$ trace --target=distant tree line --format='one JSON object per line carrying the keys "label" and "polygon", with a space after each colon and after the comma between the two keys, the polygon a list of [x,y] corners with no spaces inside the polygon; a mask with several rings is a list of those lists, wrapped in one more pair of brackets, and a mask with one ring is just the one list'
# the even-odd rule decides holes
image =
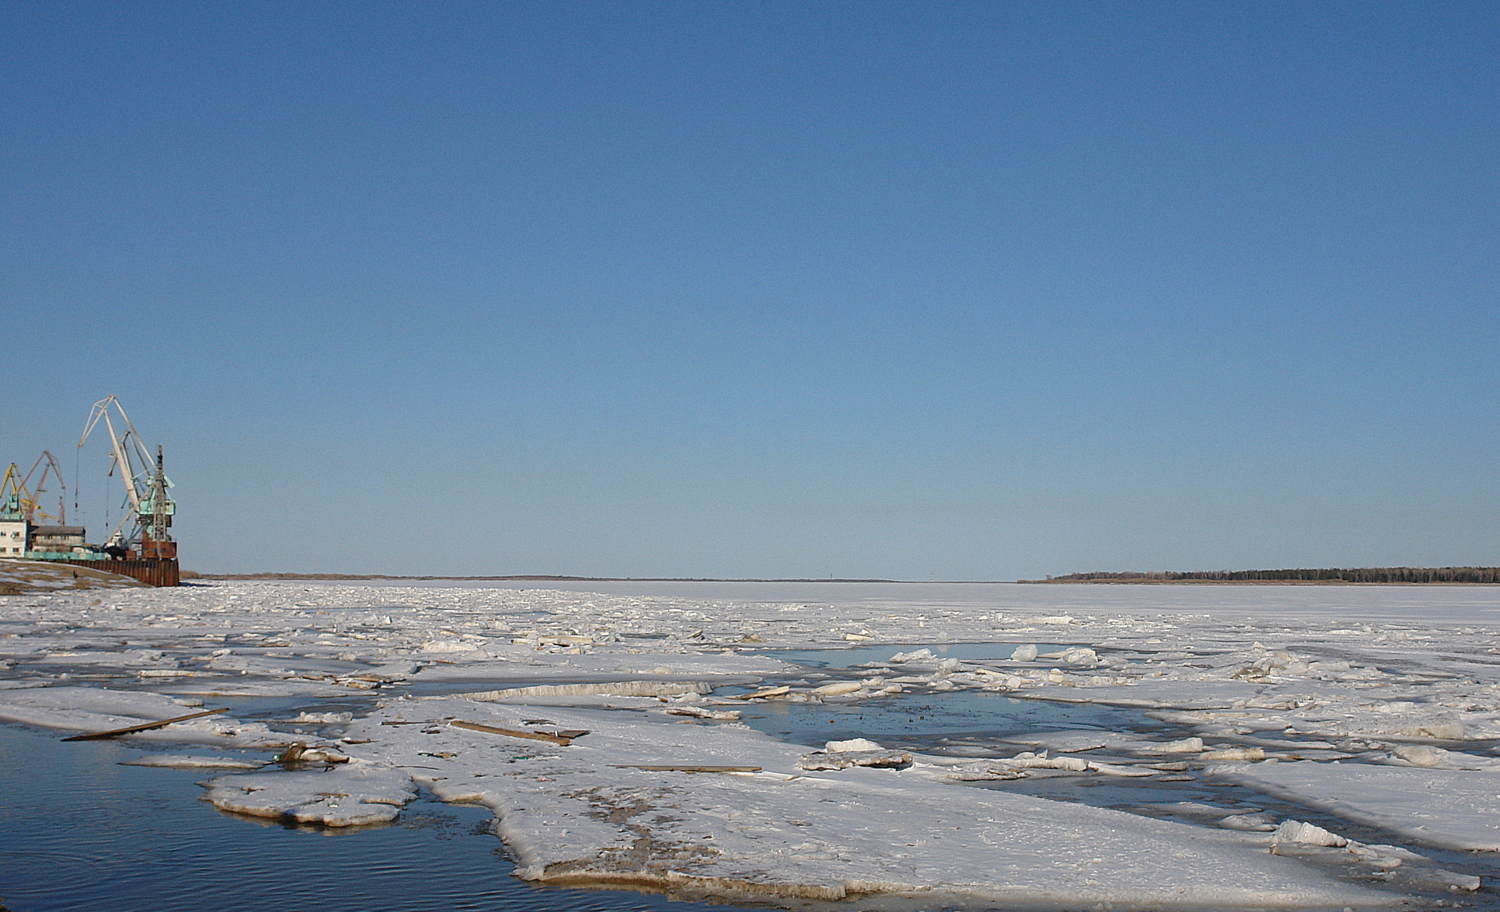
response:
{"label": "distant tree line", "polygon": [[1046,577],[1046,582],[1146,582],[1213,581],[1228,582],[1287,581],[1413,584],[1434,583],[1500,584],[1500,567],[1451,567],[1431,568],[1388,567],[1347,569],[1341,568],[1217,571],[1190,571],[1118,572],[1098,571]]}

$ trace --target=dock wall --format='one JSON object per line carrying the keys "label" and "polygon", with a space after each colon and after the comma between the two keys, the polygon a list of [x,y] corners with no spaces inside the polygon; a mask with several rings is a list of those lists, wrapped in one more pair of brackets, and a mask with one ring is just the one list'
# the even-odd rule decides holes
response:
{"label": "dock wall", "polygon": [[98,560],[65,559],[58,562],[131,577],[152,586],[165,587],[174,587],[180,585],[180,570],[178,561],[173,559]]}

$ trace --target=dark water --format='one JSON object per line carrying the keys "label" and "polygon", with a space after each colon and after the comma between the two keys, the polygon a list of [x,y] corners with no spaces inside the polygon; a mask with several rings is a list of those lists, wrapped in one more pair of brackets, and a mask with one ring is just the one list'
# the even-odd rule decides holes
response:
{"label": "dark water", "polygon": [[300,829],[221,813],[199,799],[203,791],[196,783],[223,772],[123,766],[119,762],[162,750],[159,744],[144,750],[109,741],[62,744],[59,733],[0,724],[0,908],[13,912],[262,912],[390,912],[450,910],[504,910],[508,912],[734,912],[736,907],[677,901],[649,894],[536,888],[516,879],[499,839],[490,832],[490,811],[423,800],[408,805],[395,825],[351,831]]}

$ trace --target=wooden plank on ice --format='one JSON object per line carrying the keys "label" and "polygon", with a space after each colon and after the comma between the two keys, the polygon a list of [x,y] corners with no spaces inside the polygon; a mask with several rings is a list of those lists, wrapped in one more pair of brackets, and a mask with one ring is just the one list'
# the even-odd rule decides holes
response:
{"label": "wooden plank on ice", "polygon": [[512,737],[543,741],[564,746],[569,745],[574,738],[589,733],[586,731],[570,731],[558,734],[553,734],[542,732],[524,731],[504,728],[477,723],[456,720],[449,723],[454,727]]}
{"label": "wooden plank on ice", "polygon": [[66,742],[103,739],[161,728],[174,723],[229,712],[228,707],[205,711],[148,723],[104,731],[77,735],[61,739]]}

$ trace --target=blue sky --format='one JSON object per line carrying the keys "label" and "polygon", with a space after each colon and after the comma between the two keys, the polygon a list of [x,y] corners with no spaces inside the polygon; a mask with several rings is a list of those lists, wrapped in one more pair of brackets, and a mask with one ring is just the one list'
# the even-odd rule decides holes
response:
{"label": "blue sky", "polygon": [[75,448],[92,402],[115,393],[149,443],[165,446],[185,567],[197,570],[1006,580],[1094,569],[1500,564],[1500,368],[1500,8],[1492,3],[0,3],[0,303],[10,355],[0,369],[0,463],[57,453],[92,534],[118,513],[119,488],[106,488],[102,440]]}

